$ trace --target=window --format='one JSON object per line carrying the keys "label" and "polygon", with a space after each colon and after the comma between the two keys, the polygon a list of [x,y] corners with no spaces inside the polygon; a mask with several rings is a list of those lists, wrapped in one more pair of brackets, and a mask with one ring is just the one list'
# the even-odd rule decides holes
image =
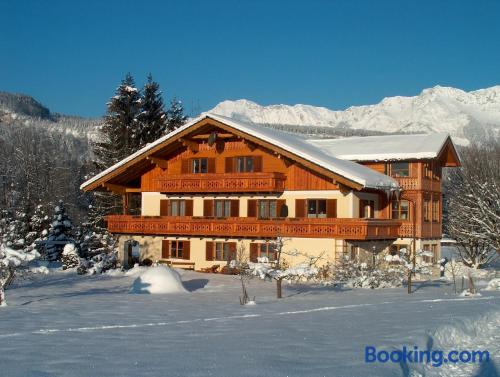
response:
{"label": "window", "polygon": [[171,200],[170,203],[170,216],[185,216],[186,214],[186,209],[185,211],[186,205],[185,200]]}
{"label": "window", "polygon": [[208,159],[206,158],[198,158],[200,159],[195,159],[191,160],[192,164],[192,167],[191,172],[194,173],[207,173],[208,171]]}
{"label": "window", "polygon": [[308,200],[307,201],[307,217],[310,218],[326,218],[327,216],[327,203],[326,199],[312,199]]}
{"label": "window", "polygon": [[427,254],[433,254],[431,255],[424,255],[422,256],[422,260],[427,263],[435,263],[435,262],[437,259],[437,245],[424,245],[423,248],[424,253]]}
{"label": "window", "polygon": [[230,250],[229,243],[225,242],[216,242],[215,245],[215,255],[214,259],[220,261],[227,261],[229,254]]}
{"label": "window", "polygon": [[400,201],[393,201],[392,204],[392,218],[395,219],[405,220],[409,220],[409,202],[406,200],[402,200]]}
{"label": "window", "polygon": [[438,197],[434,197],[432,204],[432,221],[435,222],[440,222],[440,213],[439,208],[440,206]]}
{"label": "window", "polygon": [[434,171],[433,163],[431,162],[427,162],[425,163],[424,164],[424,177],[429,178],[427,179],[432,179],[433,177],[433,169]]}
{"label": "window", "polygon": [[372,200],[360,200],[360,218],[374,218],[374,214],[375,202]]}
{"label": "window", "polygon": [[401,251],[403,248],[406,252],[410,250],[410,249],[409,245],[393,245],[395,244],[391,245],[390,244],[389,253],[391,256],[395,256],[396,255],[401,256]]}
{"label": "window", "polygon": [[214,203],[214,211],[215,217],[222,218],[227,217],[231,217],[231,201],[229,200],[215,200]]}
{"label": "window", "polygon": [[183,241],[171,241],[170,248],[170,257],[173,258],[178,258],[182,259],[183,257]]}
{"label": "window", "polygon": [[269,262],[270,261],[275,261],[277,256],[276,251],[276,245],[273,243],[261,243],[259,249],[259,257],[267,257]]}
{"label": "window", "polygon": [[423,211],[424,222],[425,221],[427,222],[430,221],[430,201],[428,200],[424,200]]}
{"label": "window", "polygon": [[258,203],[258,217],[262,219],[276,218],[277,216],[277,201],[275,200],[259,200]]}
{"label": "window", "polygon": [[409,177],[410,173],[410,164],[407,162],[393,162],[391,165],[391,176],[396,177]]}
{"label": "window", "polygon": [[242,157],[237,157],[236,160],[236,172],[240,173],[249,172],[253,172],[254,170],[254,158],[250,156],[246,156]]}

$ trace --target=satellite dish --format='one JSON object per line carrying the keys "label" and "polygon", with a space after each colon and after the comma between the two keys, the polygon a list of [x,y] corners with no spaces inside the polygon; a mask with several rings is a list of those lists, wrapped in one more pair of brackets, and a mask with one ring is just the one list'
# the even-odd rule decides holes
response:
{"label": "satellite dish", "polygon": [[208,144],[210,147],[214,145],[216,141],[217,137],[217,133],[215,131],[211,133],[208,138]]}

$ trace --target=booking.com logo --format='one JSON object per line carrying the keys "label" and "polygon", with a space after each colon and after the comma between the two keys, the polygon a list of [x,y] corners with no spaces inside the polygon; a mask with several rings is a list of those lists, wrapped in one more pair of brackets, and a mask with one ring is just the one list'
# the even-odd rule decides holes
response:
{"label": "booking.com logo", "polygon": [[485,350],[484,351],[476,350],[471,351],[467,350],[458,351],[452,350],[446,353],[439,350],[419,350],[417,346],[410,348],[403,346],[402,349],[397,349],[389,351],[385,350],[381,350],[377,351],[376,347],[372,346],[365,346],[365,363],[376,363],[374,362],[384,363],[390,362],[395,363],[425,363],[430,364],[435,367],[439,367],[447,363],[477,363],[488,362],[490,359],[489,351]]}

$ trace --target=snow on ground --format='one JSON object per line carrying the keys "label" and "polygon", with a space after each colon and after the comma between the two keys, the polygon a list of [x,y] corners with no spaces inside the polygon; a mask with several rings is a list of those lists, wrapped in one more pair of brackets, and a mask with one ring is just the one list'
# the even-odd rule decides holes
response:
{"label": "snow on ground", "polygon": [[[256,296],[256,305],[239,306],[240,283],[232,276],[181,271],[181,280],[190,294],[174,295],[140,295],[128,293],[133,281],[144,272],[144,267],[135,267],[133,273],[116,271],[112,273],[92,276],[79,276],[73,271],[51,273],[31,282],[15,285],[6,292],[9,306],[0,309],[0,376],[73,376],[78,377],[101,376],[349,376],[470,376],[478,367],[460,364],[453,369],[448,364],[438,368],[407,364],[377,364],[364,362],[364,347],[370,345],[389,350],[405,345],[422,349],[430,344],[445,349],[488,349],[495,360],[499,349],[500,291],[483,291],[481,297],[458,297],[449,282],[431,281],[417,284],[413,295],[408,295],[405,288],[374,290],[359,289],[355,290],[303,285],[284,286],[284,300],[275,299],[275,283],[253,279],[248,289],[251,297]],[[490,363],[483,376],[491,375],[494,364]]]}

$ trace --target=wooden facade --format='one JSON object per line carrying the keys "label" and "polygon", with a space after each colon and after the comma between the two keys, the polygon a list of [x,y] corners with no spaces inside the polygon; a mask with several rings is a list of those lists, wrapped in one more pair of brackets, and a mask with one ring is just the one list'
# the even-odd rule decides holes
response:
{"label": "wooden facade", "polygon": [[[124,196],[124,203],[131,194],[157,193],[167,197],[215,196],[220,195],[231,201],[231,215],[239,217],[215,218],[213,200],[204,203],[203,217],[193,215],[193,204],[188,202],[182,216],[172,216],[168,200],[158,201],[160,216],[129,216],[124,204],[125,215],[111,215],[107,217],[108,229],[113,233],[136,235],[254,238],[270,238],[278,236],[313,238],[330,238],[350,240],[392,240],[411,237],[433,239],[441,238],[441,169],[447,162],[441,159],[451,158],[448,151],[446,156],[430,160],[415,160],[391,162],[365,161],[359,163],[382,174],[393,176],[403,190],[400,198],[381,190],[365,189],[359,184],[311,162],[293,155],[284,148],[274,146],[251,135],[245,135],[217,121],[206,119],[191,127],[181,131],[172,140],[156,145],[142,155],[135,157],[86,186],[85,190],[107,190]],[[257,217],[254,200],[248,200],[246,213],[242,213],[237,202],[240,196],[271,195],[278,198],[283,192],[317,192],[310,199],[317,198],[320,191],[327,192],[337,191],[341,197],[350,197],[351,218],[338,218],[336,200],[325,198],[323,218],[310,218],[305,214],[307,199],[301,198],[303,204],[296,204],[294,217],[282,216],[283,201],[277,200],[277,218],[265,219]],[[399,176],[394,174],[396,163],[408,163],[408,172]],[[360,210],[353,210],[355,196]],[[400,202],[407,203],[407,211]],[[399,208],[395,218],[394,207]],[[371,198],[357,198],[363,195]]]}

